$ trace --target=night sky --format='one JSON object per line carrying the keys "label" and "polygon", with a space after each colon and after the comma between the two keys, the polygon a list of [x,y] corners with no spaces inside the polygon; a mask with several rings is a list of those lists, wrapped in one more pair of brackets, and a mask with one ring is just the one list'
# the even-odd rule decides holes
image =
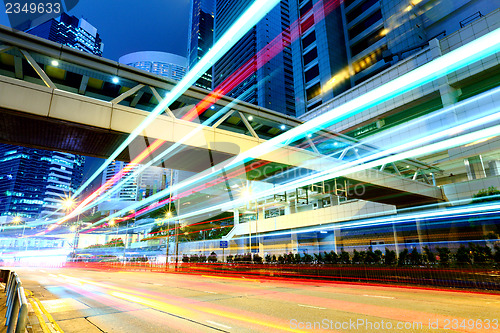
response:
{"label": "night sky", "polygon": [[[80,0],[77,5],[68,13],[79,18],[83,18],[96,27],[104,43],[104,57],[117,61],[120,56],[128,53],[147,50],[168,52],[184,56],[187,52],[187,39],[189,19],[189,8],[190,0],[145,0],[141,1],[135,0]],[[5,10],[3,0],[0,4],[0,24],[10,26]]]}

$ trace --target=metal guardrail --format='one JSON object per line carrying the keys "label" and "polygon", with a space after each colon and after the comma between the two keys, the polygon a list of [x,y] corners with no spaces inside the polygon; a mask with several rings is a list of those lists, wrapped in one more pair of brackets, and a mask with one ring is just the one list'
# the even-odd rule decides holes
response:
{"label": "metal guardrail", "polygon": [[5,291],[7,295],[7,299],[6,303],[7,309],[5,317],[6,317],[6,321],[5,326],[8,326],[7,333],[24,333],[26,329],[28,317],[28,304],[22,284],[16,272],[10,271]]}

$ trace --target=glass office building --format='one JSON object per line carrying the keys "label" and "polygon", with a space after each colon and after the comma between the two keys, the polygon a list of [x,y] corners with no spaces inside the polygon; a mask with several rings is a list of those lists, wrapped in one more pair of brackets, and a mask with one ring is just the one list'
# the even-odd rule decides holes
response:
{"label": "glass office building", "polygon": [[[222,88],[225,95],[288,115],[295,115],[292,56],[290,46],[290,31],[286,28],[290,27],[290,9],[288,0],[282,0],[279,5],[274,8],[255,26],[236,43],[213,67],[214,74],[212,88]],[[214,40],[219,39],[231,25],[244,11],[250,5],[252,1],[242,1],[216,0],[216,7]],[[243,80],[233,85],[226,85],[222,83],[243,68],[245,72],[252,73]],[[273,55],[277,49],[277,55]]]}
{"label": "glass office building", "polygon": [[[188,57],[188,68],[192,67],[209,51],[213,44],[214,22],[214,14],[215,0],[192,0],[191,2],[189,30],[188,35],[188,49],[187,53]],[[197,80],[195,85],[204,89],[211,90],[212,86],[212,67]]]}
{"label": "glass office building", "polygon": [[55,212],[62,209],[62,201],[80,185],[83,177],[84,157],[70,154],[39,149],[0,144],[0,214],[6,222],[16,216],[29,219],[36,219],[53,213],[57,216],[63,216],[63,211]]}
{"label": "glass office building", "polygon": [[84,19],[79,19],[74,16],[70,16],[63,12],[60,17],[56,19],[51,19],[27,30],[26,32],[82,51],[96,55],[102,56],[104,45],[97,31],[97,29]]}

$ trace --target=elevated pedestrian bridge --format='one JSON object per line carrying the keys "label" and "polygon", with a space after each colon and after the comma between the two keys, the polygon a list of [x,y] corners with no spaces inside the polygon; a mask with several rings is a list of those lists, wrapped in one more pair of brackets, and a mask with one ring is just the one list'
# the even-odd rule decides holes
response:
{"label": "elevated pedestrian bridge", "polygon": [[[0,142],[49,149],[104,158],[108,157],[120,144],[149,114],[176,83],[166,78],[85,53],[24,33],[0,26]],[[245,152],[303,122],[295,118],[223,96],[210,107],[201,111],[196,119],[188,121],[182,118],[210,93],[197,87],[191,87],[156,119],[118,158],[129,162],[154,139],[164,140],[167,147],[178,142],[195,129],[200,129],[183,143],[176,154],[164,161],[163,166],[174,169],[200,172],[241,153]],[[432,174],[440,171],[414,159],[400,161],[361,173],[344,175],[340,181],[364,184],[368,189],[358,198],[398,205],[411,205],[445,200],[441,190],[433,184]],[[256,160],[269,162],[265,171],[256,175],[249,172],[247,178],[262,180],[293,168],[317,171],[353,160],[380,150],[338,133],[321,131],[289,146],[284,146],[262,156],[254,156]],[[212,117],[221,110],[217,118]]]}

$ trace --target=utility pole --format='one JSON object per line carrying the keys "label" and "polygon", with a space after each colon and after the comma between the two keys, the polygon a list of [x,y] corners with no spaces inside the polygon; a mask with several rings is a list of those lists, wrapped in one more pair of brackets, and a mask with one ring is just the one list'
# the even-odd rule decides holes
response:
{"label": "utility pole", "polygon": [[172,215],[171,210],[172,194],[171,190],[173,181],[173,169],[170,169],[170,181],[169,186],[170,190],[169,195],[169,199],[167,217],[167,230],[166,251],[166,269],[168,272],[169,268],[169,255],[170,235],[170,219]]}
{"label": "utility pole", "polygon": [[178,237],[180,229],[179,226],[179,222],[178,217],[180,213],[180,199],[178,199],[177,202],[176,213],[177,217],[175,221],[175,257],[176,262],[175,265],[175,269],[177,272],[178,266]]}

